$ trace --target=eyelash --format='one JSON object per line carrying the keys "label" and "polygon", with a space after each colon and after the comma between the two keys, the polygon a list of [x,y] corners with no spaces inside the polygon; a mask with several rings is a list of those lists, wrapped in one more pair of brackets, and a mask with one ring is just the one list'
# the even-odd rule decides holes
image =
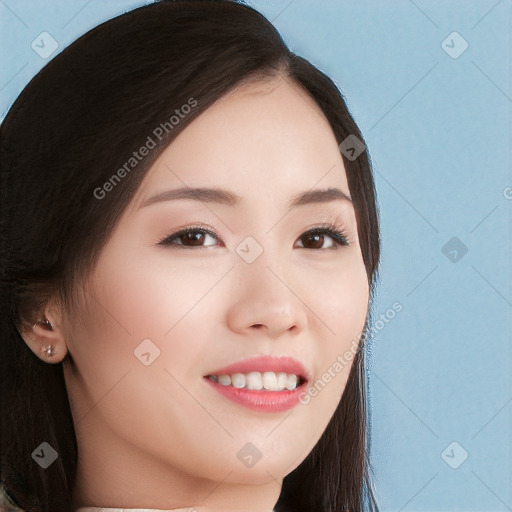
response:
{"label": "eyelash", "polygon": [[[315,235],[319,234],[323,235],[327,235],[333,240],[334,244],[333,246],[325,249],[308,249],[311,250],[334,250],[346,246],[350,246],[351,243],[344,230],[331,223],[325,225],[317,226],[303,233],[300,238],[301,238],[307,235]],[[174,247],[193,249],[206,249],[212,246],[187,246],[183,244],[174,244],[172,242],[187,234],[201,232],[199,233],[207,234],[219,240],[219,236],[213,231],[207,228],[198,225],[188,227],[165,237],[158,242],[157,245],[164,246],[176,246]]]}

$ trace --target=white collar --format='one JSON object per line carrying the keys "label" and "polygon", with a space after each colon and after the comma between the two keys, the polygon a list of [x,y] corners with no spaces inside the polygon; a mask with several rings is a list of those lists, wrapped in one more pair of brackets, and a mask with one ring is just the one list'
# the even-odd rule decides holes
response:
{"label": "white collar", "polygon": [[139,508],[135,509],[131,508],[112,508],[96,507],[84,506],[86,507],[81,507],[75,510],[75,512],[174,512],[169,509],[163,510],[165,509],[151,509],[143,508],[145,509]]}
{"label": "white collar", "polygon": [[147,512],[173,512],[172,510],[166,509],[167,510],[161,509],[155,509],[139,508],[135,509],[131,508],[112,508],[96,507],[84,506],[86,507],[81,507],[75,510],[75,512]]}

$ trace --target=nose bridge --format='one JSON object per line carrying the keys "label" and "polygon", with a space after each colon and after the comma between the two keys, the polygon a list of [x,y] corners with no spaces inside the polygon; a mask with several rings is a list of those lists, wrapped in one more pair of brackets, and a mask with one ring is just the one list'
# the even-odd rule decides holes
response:
{"label": "nose bridge", "polygon": [[290,271],[290,267],[285,262],[286,254],[278,245],[271,235],[258,235],[258,240],[251,236],[246,237],[242,243],[238,246],[237,251],[239,258],[236,266],[241,280],[248,283],[253,283],[253,285],[266,288],[268,292],[273,291],[278,291],[283,288],[287,289],[282,281],[286,282],[287,267]]}
{"label": "nose bridge", "polygon": [[[298,297],[296,289],[298,281],[291,274],[291,267],[285,262],[286,254],[277,244],[267,243],[258,248],[254,241],[246,240],[240,246],[247,252],[237,250],[239,256],[234,269],[235,277],[232,300],[232,305],[229,317],[233,327],[237,330],[242,330],[254,326],[260,327],[265,326],[271,335],[281,333],[293,328],[300,331],[304,326],[307,320],[305,305]],[[252,262],[246,255],[255,256],[256,249],[260,251]]]}

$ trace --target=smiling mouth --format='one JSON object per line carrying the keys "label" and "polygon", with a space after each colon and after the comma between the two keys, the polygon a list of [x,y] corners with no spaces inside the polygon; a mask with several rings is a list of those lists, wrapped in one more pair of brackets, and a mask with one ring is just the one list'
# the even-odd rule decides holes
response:
{"label": "smiling mouth", "polygon": [[228,373],[210,374],[203,377],[205,381],[215,390],[226,398],[235,403],[258,412],[267,413],[280,413],[296,406],[300,403],[300,397],[304,392],[307,379],[292,373],[266,371],[262,372],[251,371],[247,373]]}

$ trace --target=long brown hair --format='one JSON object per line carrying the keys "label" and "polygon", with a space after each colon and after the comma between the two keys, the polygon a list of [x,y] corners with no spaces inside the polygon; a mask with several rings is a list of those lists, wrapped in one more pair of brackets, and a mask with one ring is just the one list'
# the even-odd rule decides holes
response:
{"label": "long brown hair", "polygon": [[[305,59],[289,51],[275,27],[259,12],[236,0],[164,0],[132,10],[99,25],[72,43],[52,60],[29,82],[12,106],[0,128],[1,202],[1,379],[1,478],[13,499],[29,512],[71,512],[71,492],[75,479],[77,456],[76,438],[61,364],[46,364],[34,355],[20,335],[22,327],[33,324],[42,308],[52,296],[58,296],[71,313],[79,284],[91,271],[104,244],[153,161],[184,128],[212,104],[241,83],[279,75],[291,78],[321,107],[339,144],[352,134],[364,140],[334,82]],[[275,508],[279,512],[329,512],[377,510],[370,477],[365,355],[365,336],[361,338],[344,394],[324,434],[306,459],[283,480],[282,491]],[[370,287],[370,305],[373,300],[380,250],[379,221],[369,154],[365,150],[356,160],[342,155],[356,212],[359,240]],[[163,121],[193,97],[198,104],[175,126],[162,129],[155,148],[100,200],[95,193]],[[48,469],[41,469],[31,458],[32,451],[45,440],[60,454]],[[372,318],[369,312],[364,333]]]}

